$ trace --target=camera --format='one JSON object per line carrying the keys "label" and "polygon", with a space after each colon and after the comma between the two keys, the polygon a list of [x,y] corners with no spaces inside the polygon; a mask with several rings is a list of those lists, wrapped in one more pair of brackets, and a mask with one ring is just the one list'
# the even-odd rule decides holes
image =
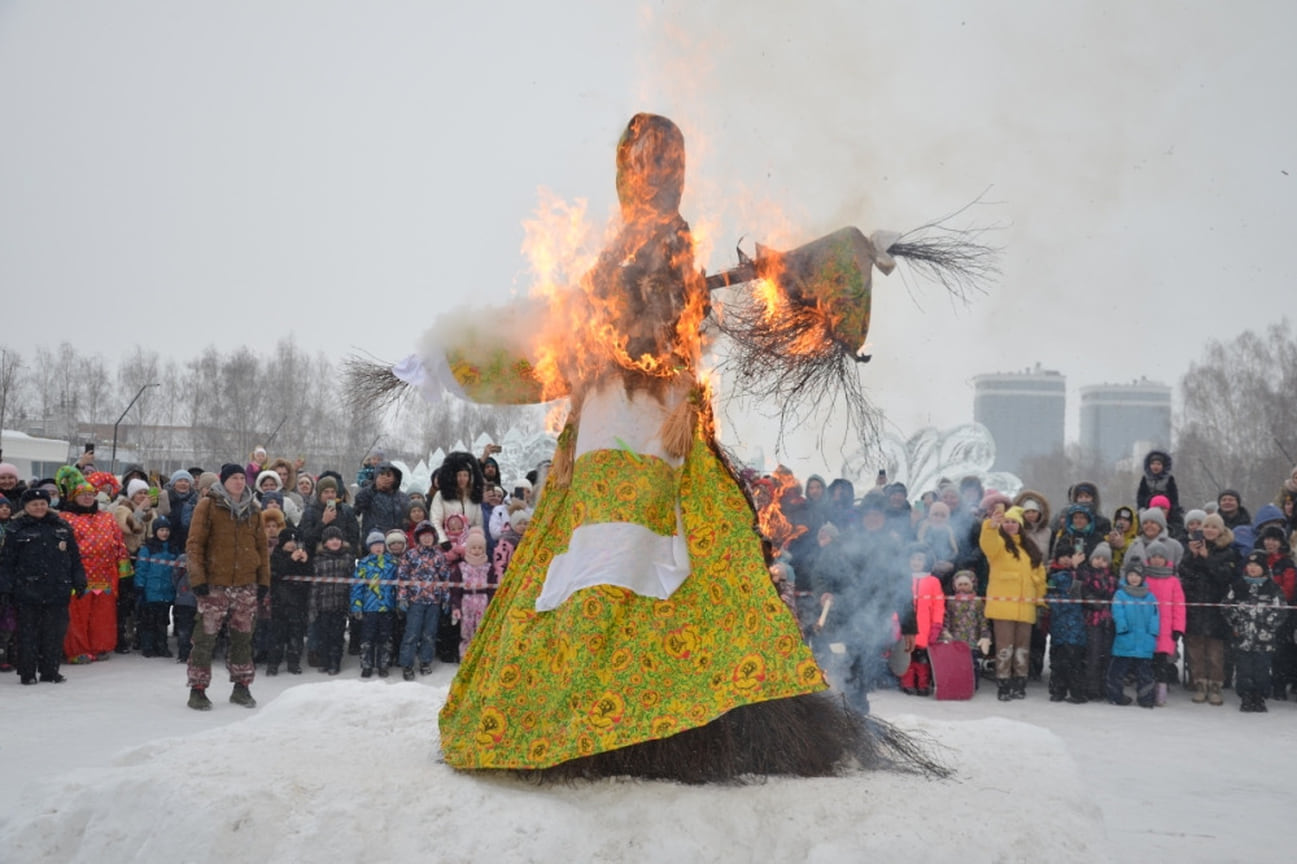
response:
{"label": "camera", "polygon": [[1204,533],[1200,530],[1196,530],[1189,532],[1189,542],[1203,542],[1205,538]]}

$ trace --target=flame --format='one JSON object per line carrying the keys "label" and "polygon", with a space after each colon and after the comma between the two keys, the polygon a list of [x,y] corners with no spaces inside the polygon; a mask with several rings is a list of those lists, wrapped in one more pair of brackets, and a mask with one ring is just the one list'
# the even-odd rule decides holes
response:
{"label": "flame", "polygon": [[804,525],[794,525],[783,511],[785,506],[801,497],[799,485],[794,475],[786,469],[782,469],[757,481],[754,494],[760,533],[772,543],[777,551],[804,534],[809,529]]}

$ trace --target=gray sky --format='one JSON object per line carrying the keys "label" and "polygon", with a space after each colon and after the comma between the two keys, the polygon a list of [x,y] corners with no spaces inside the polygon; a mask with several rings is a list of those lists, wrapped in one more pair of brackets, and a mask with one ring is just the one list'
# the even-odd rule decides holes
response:
{"label": "gray sky", "polygon": [[[186,359],[207,344],[268,348],[291,332],[305,349],[400,358],[439,314],[464,305],[502,303],[527,286],[521,229],[544,186],[565,199],[586,198],[599,220],[611,211],[613,142],[634,110],[668,113],[684,128],[691,153],[685,218],[714,227],[710,270],[729,266],[739,237],[791,246],[847,224],[904,230],[956,209],[988,190],[972,221],[1006,226],[991,239],[1004,247],[1002,280],[968,307],[952,305],[936,287],[876,276],[869,388],[898,432],[971,419],[971,375],[1043,364],[1069,376],[1069,426],[1075,431],[1078,386],[1148,376],[1174,385],[1207,341],[1276,322],[1289,306],[1296,267],[1286,233],[1297,221],[1297,115],[1285,108],[1297,79],[1297,56],[1288,43],[1297,23],[1297,5],[1259,2],[841,3],[613,3],[241,2],[202,4],[139,0],[74,4],[0,1],[0,272],[7,343],[26,353],[64,338],[116,360],[134,342]],[[772,439],[760,422],[743,434],[758,443]]]}

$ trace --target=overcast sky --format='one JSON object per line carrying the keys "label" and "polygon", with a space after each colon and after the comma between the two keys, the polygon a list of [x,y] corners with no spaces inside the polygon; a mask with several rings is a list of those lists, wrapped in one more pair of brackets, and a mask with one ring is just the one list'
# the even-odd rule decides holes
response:
{"label": "overcast sky", "polygon": [[1075,433],[1078,386],[1147,376],[1173,385],[1208,341],[1275,322],[1291,307],[1296,269],[1289,232],[1297,222],[1297,117],[1290,107],[1297,76],[1297,4],[1251,2],[685,3],[222,2],[0,3],[0,261],[5,343],[25,353],[65,338],[114,360],[137,341],[176,358],[247,343],[264,351],[290,332],[305,349],[400,359],[439,314],[467,304],[496,305],[527,288],[522,226],[545,187],[564,199],[586,198],[599,221],[611,211],[613,143],[633,111],[664,112],[683,126],[691,153],[684,217],[715,228],[709,271],[730,266],[739,237],[789,246],[845,225],[907,230],[986,194],[972,221],[1001,226],[1002,277],[968,307],[950,303],[940,288],[876,275],[869,388],[897,432],[971,419],[973,375],[1043,364],[1069,376],[1069,426]]}

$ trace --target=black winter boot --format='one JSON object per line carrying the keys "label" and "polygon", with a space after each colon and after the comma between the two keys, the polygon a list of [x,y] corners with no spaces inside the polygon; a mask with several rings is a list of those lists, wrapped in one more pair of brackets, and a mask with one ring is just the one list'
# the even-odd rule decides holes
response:
{"label": "black winter boot", "polygon": [[188,701],[188,707],[195,710],[204,711],[209,711],[212,707],[212,703],[205,693],[205,689],[194,687],[191,689]]}
{"label": "black winter boot", "polygon": [[415,681],[415,672],[413,666],[403,667],[402,676],[404,681]]}
{"label": "black winter boot", "polygon": [[1009,679],[997,679],[997,686],[998,690],[997,695],[998,700],[1004,702],[1010,701],[1013,698],[1012,693],[1012,685]]}
{"label": "black winter boot", "polygon": [[256,702],[246,685],[236,683],[233,687],[230,699],[230,703],[241,705],[247,708],[256,708]]}
{"label": "black winter boot", "polygon": [[1011,699],[1025,699],[1027,678],[1023,677],[1015,677],[1011,679]]}

